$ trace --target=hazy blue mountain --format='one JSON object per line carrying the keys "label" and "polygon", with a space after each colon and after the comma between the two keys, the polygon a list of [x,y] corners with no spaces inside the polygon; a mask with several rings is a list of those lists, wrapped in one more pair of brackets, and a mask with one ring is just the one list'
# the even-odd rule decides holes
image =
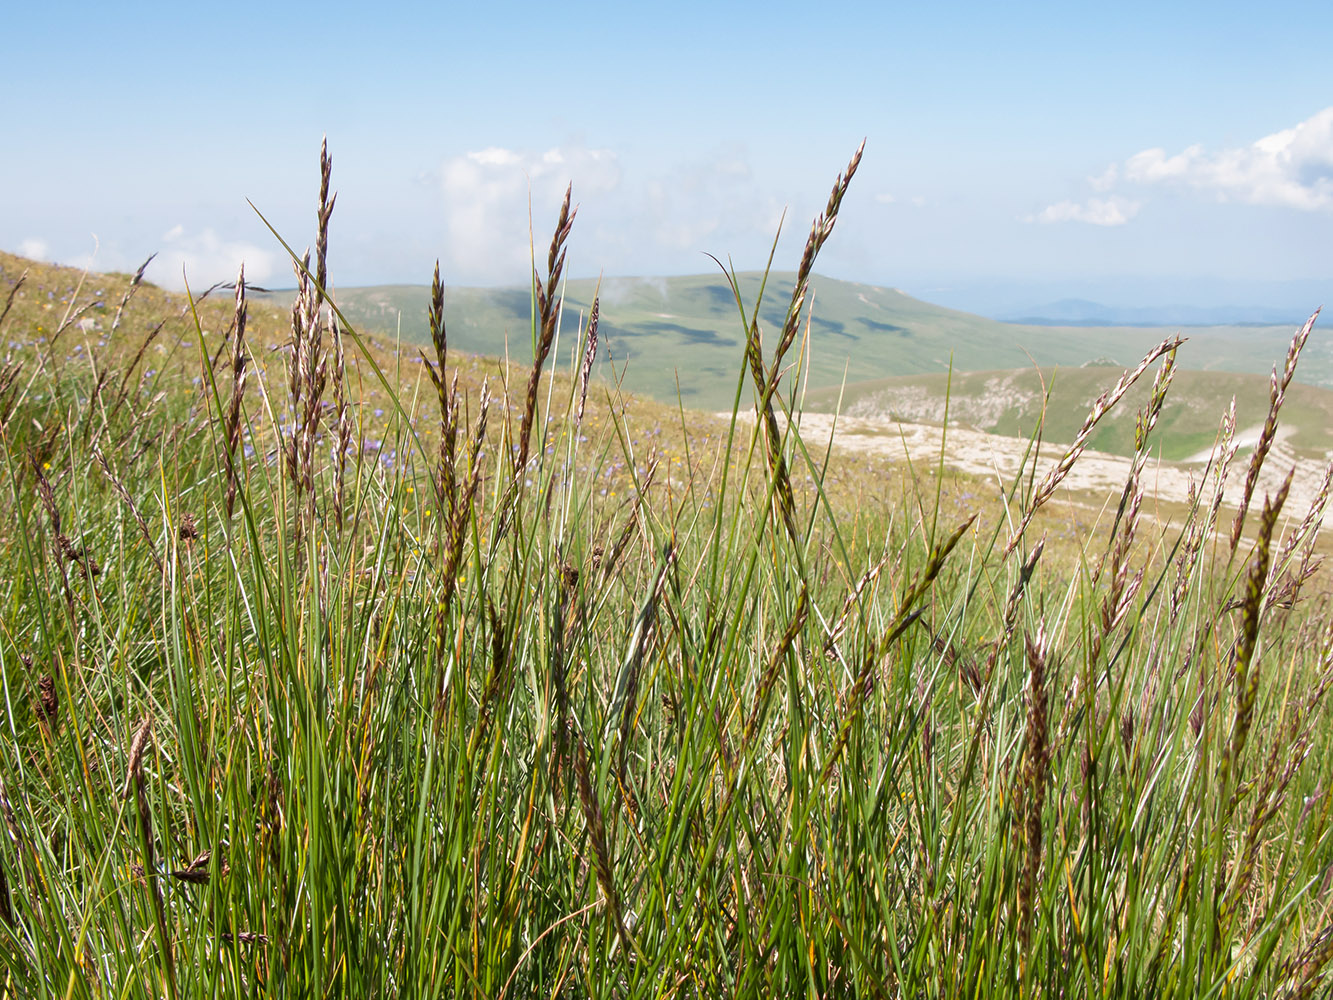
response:
{"label": "hazy blue mountain", "polygon": [[1030,325],[1081,326],[1193,326],[1298,324],[1305,319],[1296,310],[1267,306],[1232,306],[1204,307],[1184,305],[1171,305],[1147,307],[1119,307],[1082,299],[1064,299],[1058,301],[1027,307],[1007,313],[999,317],[1002,321]]}

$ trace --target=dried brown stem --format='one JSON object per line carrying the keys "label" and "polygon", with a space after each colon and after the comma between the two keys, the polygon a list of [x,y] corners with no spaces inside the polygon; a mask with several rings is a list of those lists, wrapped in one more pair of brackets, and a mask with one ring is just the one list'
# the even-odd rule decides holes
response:
{"label": "dried brown stem", "polygon": [[11,287],[5,301],[5,305],[0,312],[0,325],[3,325],[4,320],[8,316],[18,292],[26,280],[29,272],[26,268]]}
{"label": "dried brown stem", "polygon": [[794,546],[801,550],[800,534],[795,519],[795,500],[782,444],[782,438],[772,400],[778,389],[784,359],[797,334],[816,257],[833,231],[841,203],[860,162],[865,144],[864,139],[851,159],[845,172],[837,177],[824,211],[813,221],[798,270],[782,332],[766,371],[763,359],[763,348],[757,308],[747,331],[746,354],[758,398],[758,411],[764,427],[767,460],[776,498],[779,517]]}
{"label": "dried brown stem", "polygon": [[590,377],[596,358],[598,346],[599,297],[595,296],[592,305],[587,328],[586,344],[579,377],[579,400],[576,412],[575,427],[580,425],[583,417]]}
{"label": "dried brown stem", "polygon": [[1307,340],[1320,311],[1316,311],[1296,333],[1289,347],[1280,379],[1275,366],[1270,377],[1270,405],[1261,434],[1251,458],[1244,489],[1232,527],[1230,542],[1233,554],[1237,547],[1262,466],[1276,438],[1279,412],[1285,398],[1286,391],[1292,380],[1301,351]]}
{"label": "dried brown stem", "polygon": [[235,501],[239,486],[238,459],[241,432],[243,395],[249,367],[249,359],[245,349],[245,335],[247,315],[244,268],[242,263],[235,285],[235,325],[232,356],[232,391],[224,418],[223,433],[227,481],[225,495],[225,507],[228,519],[233,516]]}
{"label": "dried brown stem", "polygon": [[101,449],[94,446],[93,457],[99,467],[133,517],[148,546],[149,552],[160,574],[163,569],[163,564],[154,538],[145,518],[134,499],[125,485],[111,468]]}
{"label": "dried brown stem", "polygon": [[153,253],[141,264],[132,277],[128,287],[121,297],[108,334],[112,335],[119,329],[124,311],[130,301],[141,285],[146,268],[158,254]]}
{"label": "dried brown stem", "polygon": [[[1229,788],[1228,781],[1237,771],[1253,721],[1260,679],[1259,672],[1252,662],[1256,648],[1267,582],[1272,538],[1278,518],[1289,492],[1294,472],[1294,468],[1287,476],[1277,493],[1265,501],[1260,523],[1259,537],[1247,577],[1242,614],[1241,631],[1235,646],[1232,663],[1235,688],[1235,716],[1230,740],[1220,763],[1220,787]],[[1236,796],[1232,795],[1227,809],[1228,815],[1236,806]]]}
{"label": "dried brown stem", "polygon": [[336,424],[336,440],[334,456],[334,498],[333,503],[336,527],[341,534],[345,527],[346,486],[347,460],[353,444],[354,426],[347,382],[346,364],[342,331],[336,313],[331,313],[330,320],[334,352],[332,381]]}
{"label": "dried brown stem", "polygon": [[524,398],[524,410],[518,441],[519,448],[514,465],[515,481],[521,480],[529,455],[541,373],[552,346],[560,312],[559,285],[562,277],[566,255],[565,244],[570,234],[577,207],[571,208],[572,185],[567,188],[550,246],[547,261],[547,277],[544,284],[535,270],[533,277],[537,307],[538,330],[533,363]]}
{"label": "dried brown stem", "polygon": [[1039,508],[1049,500],[1082,454],[1095,427],[1105,414],[1119,402],[1132,386],[1157,358],[1174,353],[1184,341],[1180,336],[1165,340],[1150,350],[1135,369],[1125,372],[1113,387],[1098,397],[1070,447],[1040,483],[1027,505],[1022,517],[1004,551],[1005,556],[1009,555],[1018,545]]}
{"label": "dried brown stem", "polygon": [[615,884],[610,852],[601,807],[592,787],[589,762],[585,742],[581,737],[577,742],[574,767],[580,804],[593,848],[595,872],[615,928],[627,958],[633,953],[633,946],[624,919],[622,906]]}

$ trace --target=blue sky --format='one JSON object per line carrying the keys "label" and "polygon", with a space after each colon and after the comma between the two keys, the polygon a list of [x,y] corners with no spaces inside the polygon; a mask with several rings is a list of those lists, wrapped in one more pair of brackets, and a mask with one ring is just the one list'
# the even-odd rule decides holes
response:
{"label": "blue sky", "polygon": [[331,240],[331,273],[342,284],[426,281],[437,256],[452,284],[523,282],[526,274],[529,193],[539,243],[547,237],[566,182],[581,205],[569,262],[575,275],[705,272],[710,252],[746,268],[762,266],[779,217],[788,210],[778,266],[793,266],[810,220],[862,136],[867,152],[820,270],[841,277],[900,287],[928,298],[991,311],[1070,295],[1136,304],[1253,304],[1333,290],[1333,64],[1333,5],[1309,3],[935,4],[729,4],[714,2],[646,6],[620,3],[510,4],[137,5],[25,4],[7,13],[0,49],[9,149],[0,159],[0,249],[105,269],[131,269],[156,250],[155,280],[179,287],[182,264],[196,285],[230,276],[242,256],[253,280],[289,284],[285,258],[247,198],[298,248],[312,240],[319,140],[327,133],[339,197]]}

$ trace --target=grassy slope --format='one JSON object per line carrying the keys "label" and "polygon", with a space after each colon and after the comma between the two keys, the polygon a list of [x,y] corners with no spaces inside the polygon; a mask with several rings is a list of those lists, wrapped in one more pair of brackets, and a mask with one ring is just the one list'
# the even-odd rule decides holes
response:
{"label": "grassy slope", "polygon": [[[0,558],[0,648],[8,713],[0,762],[6,833],[0,843],[0,997],[530,996],[1230,996],[1312,995],[1331,956],[1325,875],[1333,855],[1333,812],[1321,782],[1333,754],[1323,694],[1333,678],[1325,611],[1300,590],[1302,547],[1245,546],[1211,564],[1216,508],[1198,507],[1180,547],[1132,510],[1121,525],[1078,540],[1082,562],[1053,564],[1038,523],[1005,554],[1010,523],[988,516],[974,528],[923,479],[877,521],[852,501],[812,493],[834,473],[785,440],[798,518],[789,529],[768,502],[776,482],[759,439],[719,449],[710,420],[691,420],[650,488],[635,460],[665,434],[639,406],[612,402],[609,418],[572,428],[569,384],[559,379],[529,466],[512,475],[510,446],[525,381],[497,401],[481,463],[458,462],[455,482],[479,471],[484,486],[456,532],[431,495],[433,400],[375,350],[407,412],[399,422],[362,365],[350,368],[356,428],[395,436],[403,450],[388,464],[359,448],[349,466],[348,524],[332,523],[334,472],[327,447],[315,450],[316,509],[297,540],[300,486],[265,450],[290,421],[281,355],[281,316],[255,308],[251,348],[262,366],[241,399],[248,438],[238,513],[224,510],[224,418],[193,376],[211,374],[225,395],[233,374],[194,348],[227,329],[225,302],[206,305],[197,331],[176,319],[137,361],[155,305],[179,317],[180,302],[144,288],[114,338],[107,305],[54,345],[43,328],[74,276],[39,270],[3,328],[23,378],[4,403]],[[1010,504],[1021,517],[1037,505],[1015,482]]]}

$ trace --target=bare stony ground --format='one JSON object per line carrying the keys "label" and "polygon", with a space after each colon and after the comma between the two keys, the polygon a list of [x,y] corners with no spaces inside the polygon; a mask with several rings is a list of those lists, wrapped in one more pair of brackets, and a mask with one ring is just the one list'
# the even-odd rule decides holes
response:
{"label": "bare stony ground", "polygon": [[[806,412],[800,416],[800,429],[807,446],[826,445],[832,437],[835,448],[930,466],[939,462],[942,448],[947,467],[992,482],[998,491],[1012,485],[1029,448],[1029,440],[990,434],[962,427],[898,422],[883,418],[871,418]],[[1293,429],[1282,429],[1262,468],[1255,494],[1257,505],[1266,493],[1275,492],[1288,472],[1295,469],[1286,515],[1302,519],[1323,493],[1329,466],[1322,460],[1298,457],[1284,442]],[[1062,499],[1083,506],[1099,507],[1119,499],[1130,470],[1129,458],[1090,450],[1083,452],[1061,486]],[[1192,486],[1211,496],[1210,452],[1203,452],[1187,462],[1148,461],[1143,480],[1149,495],[1168,503],[1187,504]],[[1256,426],[1236,433],[1237,452],[1229,468],[1223,501],[1234,506],[1242,494],[1252,451],[1262,429]],[[1045,441],[1036,460],[1038,481],[1068,452],[1069,444]]]}

